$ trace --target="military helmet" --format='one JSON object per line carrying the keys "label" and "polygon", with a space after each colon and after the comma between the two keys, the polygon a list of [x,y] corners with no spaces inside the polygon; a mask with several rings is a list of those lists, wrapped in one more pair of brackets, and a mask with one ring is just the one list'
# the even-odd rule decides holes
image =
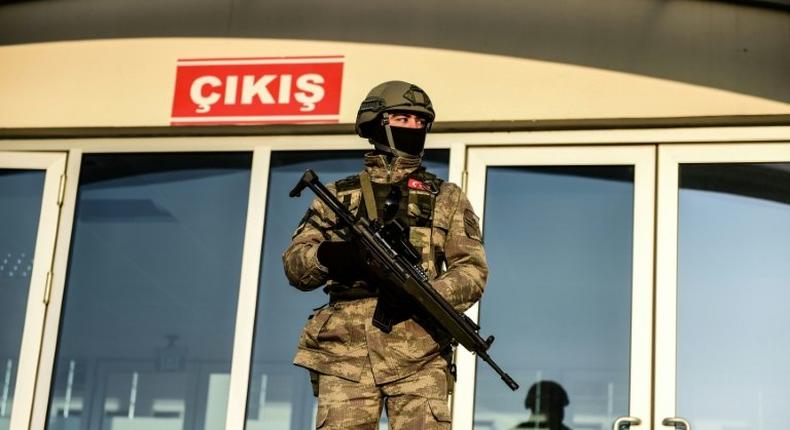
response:
{"label": "military helmet", "polygon": [[355,130],[360,137],[371,138],[369,126],[380,120],[383,112],[406,112],[421,116],[426,120],[426,130],[435,119],[435,113],[430,99],[423,89],[413,84],[402,81],[389,81],[380,84],[371,89],[361,104],[356,117]]}

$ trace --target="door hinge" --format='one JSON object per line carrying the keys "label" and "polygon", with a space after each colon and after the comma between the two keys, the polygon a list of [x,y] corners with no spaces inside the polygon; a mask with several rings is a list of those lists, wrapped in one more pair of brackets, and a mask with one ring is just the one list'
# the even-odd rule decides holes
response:
{"label": "door hinge", "polygon": [[51,271],[47,272],[46,279],[43,301],[44,305],[48,305],[50,298],[51,293],[53,276]]}
{"label": "door hinge", "polygon": [[463,193],[466,193],[467,189],[468,179],[468,172],[469,171],[465,170],[462,172],[461,183],[461,188]]}
{"label": "door hinge", "polygon": [[58,198],[57,202],[58,206],[62,206],[63,202],[64,202],[66,185],[66,176],[67,175],[63,174],[60,176],[60,180],[58,194]]}

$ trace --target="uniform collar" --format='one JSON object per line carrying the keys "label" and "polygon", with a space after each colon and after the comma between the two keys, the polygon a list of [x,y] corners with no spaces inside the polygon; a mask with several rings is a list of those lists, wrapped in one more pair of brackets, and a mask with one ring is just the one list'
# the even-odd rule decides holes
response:
{"label": "uniform collar", "polygon": [[378,183],[396,183],[401,181],[417,169],[421,164],[421,158],[414,156],[396,156],[392,157],[391,162],[388,162],[387,157],[382,154],[374,152],[369,152],[364,156],[365,168],[370,176],[372,181]]}

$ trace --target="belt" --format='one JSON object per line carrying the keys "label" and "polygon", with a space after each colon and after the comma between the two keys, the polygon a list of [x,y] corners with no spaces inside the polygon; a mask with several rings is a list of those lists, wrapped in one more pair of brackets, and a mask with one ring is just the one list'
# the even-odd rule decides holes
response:
{"label": "belt", "polygon": [[378,297],[378,292],[376,289],[362,288],[347,288],[349,289],[344,289],[329,291],[330,304],[341,301],[349,301],[373,297]]}

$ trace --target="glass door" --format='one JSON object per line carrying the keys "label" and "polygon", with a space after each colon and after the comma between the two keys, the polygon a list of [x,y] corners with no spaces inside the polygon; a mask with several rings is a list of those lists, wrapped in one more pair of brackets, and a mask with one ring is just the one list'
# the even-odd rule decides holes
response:
{"label": "glass door", "polygon": [[223,429],[227,410],[236,314],[252,162],[252,152],[180,152],[75,154],[66,208],[74,222],[59,244],[57,268],[68,255],[68,270],[60,276],[62,303],[59,316],[53,307],[47,323],[60,326],[48,327],[45,348],[52,348],[57,335],[57,347],[48,371],[45,350],[36,402],[38,411],[30,428],[98,430],[111,429]]}
{"label": "glass door", "polygon": [[[282,252],[289,244],[293,233],[314,197],[308,190],[299,198],[291,198],[288,194],[307,168],[313,169],[325,184],[359,173],[364,167],[363,160],[365,150],[280,150],[271,152],[268,175],[268,189],[266,199],[266,213],[262,245],[260,249],[260,271],[252,352],[247,389],[246,417],[243,427],[248,430],[299,430],[315,428],[316,400],[313,395],[308,372],[292,364],[299,336],[310,310],[323,305],[329,299],[320,288],[307,294],[289,286],[282,268]],[[448,178],[449,151],[442,149],[428,149],[424,155],[423,164],[428,170],[443,178]],[[381,421],[381,428],[387,429],[387,420],[385,415]]]}
{"label": "glass door", "polygon": [[790,417],[790,342],[788,302],[790,298],[790,153],[790,144],[682,145],[662,147],[659,153],[659,214],[657,260],[656,335],[656,410],[654,428],[672,427],[699,430],[756,430],[786,428]]}
{"label": "glass door", "polygon": [[458,351],[458,379],[454,401],[454,429],[559,428],[563,425],[572,429],[647,428],[650,421],[654,204],[654,147],[602,146],[596,147],[470,148],[467,160],[469,197],[481,219],[491,275],[480,305],[468,311],[482,326],[481,334],[497,336],[489,353],[522,386],[516,393],[509,390],[494,372],[462,349]]}
{"label": "glass door", "polygon": [[57,227],[66,158],[66,154],[0,152],[0,430],[27,428],[32,403],[34,382],[45,313],[47,307],[54,245]]}

